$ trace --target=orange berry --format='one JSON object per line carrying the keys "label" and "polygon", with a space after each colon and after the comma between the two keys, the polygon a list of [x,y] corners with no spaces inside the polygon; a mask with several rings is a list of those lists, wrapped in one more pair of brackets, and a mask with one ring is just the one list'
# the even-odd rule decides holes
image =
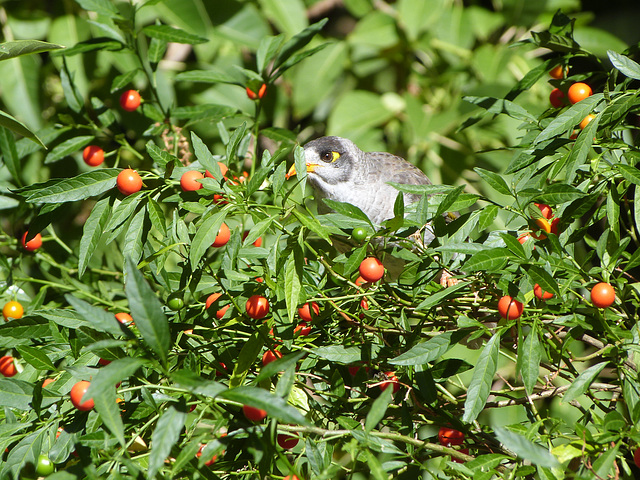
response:
{"label": "orange berry", "polygon": [[553,294],[549,292],[543,292],[542,289],[539,284],[536,283],[534,286],[534,294],[538,299],[545,300],[549,299],[553,297]]}
{"label": "orange berry", "polygon": [[181,176],[180,183],[182,190],[186,192],[189,191],[195,191],[203,188],[203,184],[197,181],[204,178],[204,176],[200,171],[191,170],[186,172]]}
{"label": "orange berry", "polygon": [[118,190],[124,195],[129,195],[138,192],[142,187],[142,181],[140,176],[135,170],[128,168],[130,169],[125,169],[120,172],[117,177],[117,182],[116,182]]}
{"label": "orange berry", "polygon": [[580,122],[579,126],[581,130],[584,130],[587,126],[595,117],[595,115],[593,114],[589,114]]}
{"label": "orange berry", "polygon": [[593,94],[592,90],[590,86],[582,82],[578,82],[573,84],[569,87],[568,94],[569,101],[573,104],[577,103],[587,98]]}
{"label": "orange berry", "polygon": [[549,71],[549,75],[553,78],[556,79],[560,79],[564,78],[564,77],[568,71],[568,68],[563,66],[564,65],[558,65]]}
{"label": "orange berry", "polygon": [[616,297],[614,288],[609,284],[604,282],[600,282],[593,286],[591,292],[590,298],[592,303],[598,308],[606,308],[610,306],[614,303]]}
{"label": "orange berry", "polygon": [[15,301],[9,301],[4,305],[2,313],[6,322],[9,318],[18,319],[22,318],[24,312],[24,308],[19,302]]}
{"label": "orange berry", "polygon": [[302,307],[298,308],[298,313],[301,318],[304,322],[312,322],[315,317],[319,316],[320,312],[319,306],[315,301],[310,303],[305,303]]}
{"label": "orange berry", "polygon": [[227,244],[230,238],[231,233],[229,228],[226,223],[222,223],[220,227],[217,235],[213,243],[212,242],[212,247],[221,247]]}

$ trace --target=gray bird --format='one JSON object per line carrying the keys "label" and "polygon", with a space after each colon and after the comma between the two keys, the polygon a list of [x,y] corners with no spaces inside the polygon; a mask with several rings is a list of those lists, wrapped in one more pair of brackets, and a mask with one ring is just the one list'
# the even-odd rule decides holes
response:
{"label": "gray bird", "polygon": [[[349,203],[360,208],[375,225],[394,217],[394,204],[399,191],[386,182],[415,185],[428,185],[432,183],[422,171],[401,157],[384,152],[363,152],[350,140],[334,136],[320,137],[308,143],[304,147],[308,181],[314,189],[321,209],[323,204],[322,198]],[[422,196],[415,194],[403,193],[405,205],[419,201]],[[422,238],[425,244],[430,243],[435,236],[428,225]],[[447,213],[445,219],[450,221],[458,217],[457,213]],[[294,164],[287,174],[288,178],[296,173]]]}

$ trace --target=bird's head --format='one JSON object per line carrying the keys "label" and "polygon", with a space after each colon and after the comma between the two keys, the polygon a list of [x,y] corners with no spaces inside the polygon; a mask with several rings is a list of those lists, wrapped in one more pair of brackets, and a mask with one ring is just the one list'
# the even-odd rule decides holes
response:
{"label": "bird's head", "polygon": [[[327,186],[349,181],[354,171],[354,165],[362,160],[364,153],[354,143],[347,139],[334,136],[327,136],[319,138],[308,143],[304,146],[306,167],[309,181],[318,188],[323,189],[323,185]],[[296,174],[295,165],[287,173],[287,178]]]}

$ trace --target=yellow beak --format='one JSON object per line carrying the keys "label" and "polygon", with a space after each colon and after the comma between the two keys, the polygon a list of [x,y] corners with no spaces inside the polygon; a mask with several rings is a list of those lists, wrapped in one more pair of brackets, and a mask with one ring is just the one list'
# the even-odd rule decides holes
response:
{"label": "yellow beak", "polygon": [[[288,180],[291,176],[295,176],[297,173],[295,166],[295,164],[293,164],[285,176],[286,179]],[[308,173],[310,172],[314,172],[314,171],[317,166],[317,164],[307,164],[307,168],[306,169]]]}

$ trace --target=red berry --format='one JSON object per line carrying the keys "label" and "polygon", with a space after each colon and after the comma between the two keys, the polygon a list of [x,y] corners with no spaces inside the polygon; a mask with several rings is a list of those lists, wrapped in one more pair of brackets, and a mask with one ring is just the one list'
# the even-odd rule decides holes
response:
{"label": "red berry", "polygon": [[499,313],[503,318],[512,320],[520,317],[523,311],[523,304],[520,302],[507,295],[502,297],[499,301],[498,305],[498,309]]}
{"label": "red berry", "polygon": [[400,385],[397,377],[394,372],[390,371],[391,372],[385,372],[385,376],[389,379],[386,381],[382,382],[379,386],[380,390],[384,391],[385,390],[391,385],[393,385],[393,393],[395,393],[400,390]]}
{"label": "red berry", "polygon": [[200,172],[195,170],[191,170],[186,172],[181,176],[180,183],[182,190],[186,192],[189,191],[194,191],[203,188],[203,184],[197,181],[204,178],[204,175]]}
{"label": "red berry", "polygon": [[315,301],[310,303],[305,303],[302,307],[298,308],[298,312],[301,318],[305,322],[309,322],[313,321],[313,319],[319,315],[320,311],[318,304]]}
{"label": "red berry", "polygon": [[246,418],[251,421],[256,422],[262,421],[267,415],[267,411],[253,407],[248,405],[243,405],[243,412]]}
{"label": "red berry", "polygon": [[140,175],[134,170],[129,168],[123,170],[118,174],[117,179],[117,187],[120,192],[124,195],[129,195],[137,192],[141,189],[143,184]]}
{"label": "red berry", "polygon": [[253,295],[247,300],[246,305],[246,310],[247,314],[250,318],[258,320],[264,318],[268,314],[269,310],[269,304],[268,300],[264,297],[259,295]]}
{"label": "red berry", "polygon": [[85,400],[87,401],[82,402],[82,398],[90,386],[90,382],[86,381],[80,381],[73,386],[70,392],[71,402],[77,409],[82,411],[86,411],[90,410],[94,408],[94,403],[93,399]]}
{"label": "red berry", "polygon": [[299,440],[298,438],[290,435],[282,434],[278,434],[277,439],[277,443],[284,449],[289,450],[293,448],[298,444]]}
{"label": "red berry", "polygon": [[359,272],[361,277],[367,282],[375,282],[381,279],[384,275],[384,267],[382,263],[375,257],[369,257],[364,259],[361,263],[359,267]]}
{"label": "red berry", "polygon": [[23,248],[27,251],[32,252],[39,249],[42,245],[42,238],[40,233],[37,233],[31,240],[27,241],[28,232],[25,232],[22,237],[21,241]]}
{"label": "red berry", "polygon": [[223,222],[220,226],[218,233],[213,243],[212,242],[212,247],[221,247],[227,244],[230,238],[231,233],[229,227]]}
{"label": "red berry", "polygon": [[536,283],[534,286],[534,293],[537,298],[542,300],[546,300],[552,298],[553,294],[549,292],[543,292],[542,289],[539,284]]}
{"label": "red berry", "polygon": [[98,146],[94,145],[88,145],[83,151],[83,159],[86,164],[90,166],[97,166],[101,164],[104,160],[104,150]]}
{"label": "red berry", "polygon": [[136,110],[139,106],[141,102],[141,97],[138,91],[134,90],[128,90],[123,92],[120,98],[120,104],[123,109],[130,112]]}
{"label": "red berry", "polygon": [[465,437],[464,433],[454,429],[447,427],[441,427],[438,433],[438,437],[440,444],[444,446],[459,445],[463,443]]}
{"label": "red berry", "polygon": [[282,358],[282,353],[277,350],[273,351],[272,350],[268,350],[263,354],[262,361],[263,366],[265,366],[274,361],[280,358]]}
{"label": "red berry", "polygon": [[558,88],[554,88],[551,92],[549,98],[551,104],[554,108],[558,108],[562,107],[565,103],[565,95],[563,91]]}

